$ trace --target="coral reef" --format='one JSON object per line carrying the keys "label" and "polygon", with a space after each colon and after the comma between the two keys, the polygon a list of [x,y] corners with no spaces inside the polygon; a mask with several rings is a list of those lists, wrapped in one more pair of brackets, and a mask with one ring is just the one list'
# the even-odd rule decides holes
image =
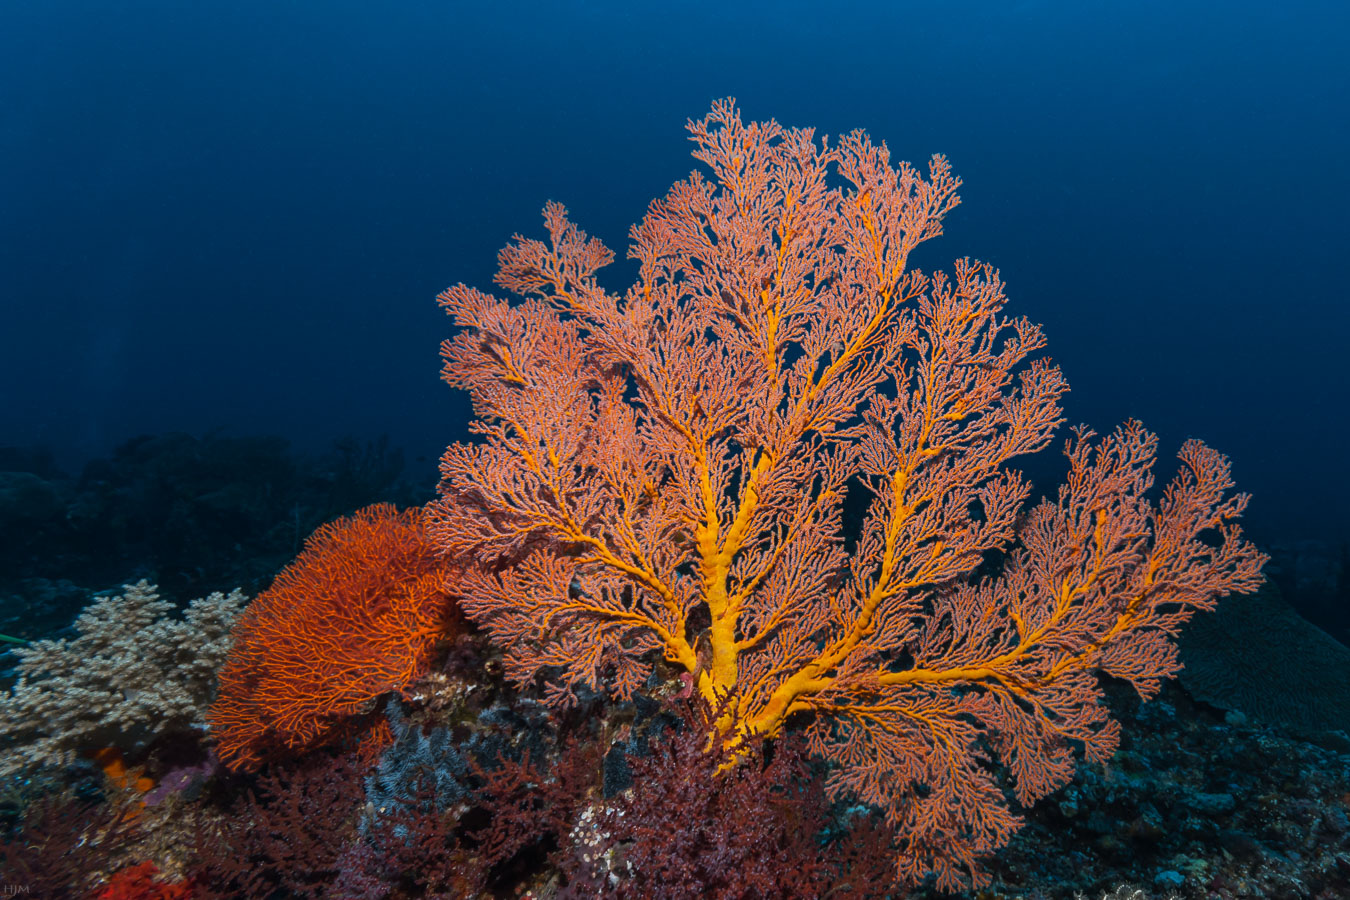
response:
{"label": "coral reef", "polygon": [[[667,711],[644,720],[664,723],[643,742],[622,733],[634,710],[593,698],[570,720],[564,738],[548,737],[527,754],[499,745],[504,761],[490,769],[475,759],[454,791],[460,802],[446,807],[412,777],[385,786],[393,806],[378,820],[368,819],[373,795],[360,767],[322,751],[259,775],[216,772],[201,793],[177,794],[133,819],[119,820],[116,806],[58,803],[55,817],[43,812],[49,797],[29,807],[26,828],[0,848],[5,873],[22,873],[43,896],[82,898],[141,861],[153,859],[169,888],[191,873],[196,896],[339,896],[345,898],[667,896],[637,889],[661,872],[666,884],[707,885],[706,897],[845,896],[860,886],[881,897],[892,889],[889,834],[865,807],[823,806],[818,777],[792,740],[775,739],[712,792],[695,790],[718,760],[705,754],[698,719],[672,729]],[[1350,894],[1350,740],[1332,748],[1317,747],[1254,724],[1232,724],[1170,683],[1158,700],[1144,705],[1123,683],[1107,690],[1114,717],[1129,725],[1109,770],[1084,767],[1058,796],[1027,811],[1028,824],[991,863],[991,886],[962,897],[1095,898],[1125,882],[1144,886],[1139,900],[1194,896],[1222,900],[1266,895],[1338,900]],[[472,740],[480,724],[459,709],[414,707],[399,731],[453,729],[460,744]],[[602,790],[602,757],[617,743],[651,748],[628,756],[631,783],[609,797]],[[912,900],[940,898],[932,883],[904,894]],[[165,829],[162,840],[146,843],[137,830]]]}
{"label": "coral reef", "polygon": [[[322,526],[247,611],[240,592],[197,600],[180,616],[144,582],[90,605],[66,637],[14,648],[18,682],[0,701],[0,862],[7,890],[66,898],[326,898],[345,900],[880,897],[1051,900],[1350,896],[1350,739],[1344,731],[1345,650],[1262,595],[1214,608],[1220,595],[1256,586],[1264,560],[1233,524],[1245,506],[1223,457],[1194,440],[1181,449],[1181,472],[1158,496],[1151,488],[1157,440],[1134,421],[1101,439],[1080,428],[1069,441],[1067,486],[1028,511],[1029,485],[1005,464],[1048,443],[1065,387],[1034,324],[1005,317],[1003,286],[993,269],[961,259],[952,278],[907,271],[909,251],[939,233],[959,183],[939,156],[922,175],[858,132],[827,144],[771,122],[744,124],[729,101],[689,127],[712,177],[681,181],[633,232],[638,284],[618,298],[593,277],[613,255],[547,206],[548,242],[518,238],[501,254],[499,283],[527,299],[514,305],[459,286],[441,298],[465,329],[444,347],[447,381],[471,390],[482,440],[446,451],[441,500],[428,510],[377,505]],[[226,572],[275,572],[325,506],[390,486],[402,462],[382,445],[345,444],[323,478],[290,469],[279,442],[172,436],[132,441],[73,488],[45,458],[0,451],[1,566],[26,555],[34,535],[91,538],[102,516],[114,547],[205,588]],[[47,577],[82,557],[74,540],[43,563],[17,565],[0,589],[33,588],[6,621],[55,623],[79,584]],[[1284,554],[1284,582],[1343,595],[1346,552],[1308,543]],[[1191,676],[1176,682],[1178,636],[1196,611],[1211,611],[1182,648]]]}
{"label": "coral reef", "polygon": [[177,730],[204,728],[207,709],[216,687],[216,674],[231,647],[230,633],[245,601],[242,592],[216,593],[191,602],[178,618],[173,603],[159,597],[155,587],[144,582],[126,586],[123,594],[98,599],[75,620],[73,638],[38,641],[10,650],[17,658],[18,682],[0,698],[0,774],[10,774],[43,765],[65,765],[81,752],[91,752],[112,744],[125,748],[140,747],[153,737]]}

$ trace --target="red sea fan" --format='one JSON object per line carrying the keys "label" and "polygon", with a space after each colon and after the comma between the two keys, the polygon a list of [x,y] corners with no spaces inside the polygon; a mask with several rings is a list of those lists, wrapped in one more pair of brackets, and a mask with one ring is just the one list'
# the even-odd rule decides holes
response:
{"label": "red sea fan", "polygon": [[245,611],[234,631],[234,646],[220,674],[220,691],[210,715],[221,761],[234,770],[251,769],[279,751],[299,752],[331,740],[352,717],[371,711],[379,695],[404,688],[423,673],[438,642],[462,628],[456,605],[446,588],[454,572],[427,540],[420,510],[398,511],[390,504],[376,504],[319,528],[307,541],[305,549]]}

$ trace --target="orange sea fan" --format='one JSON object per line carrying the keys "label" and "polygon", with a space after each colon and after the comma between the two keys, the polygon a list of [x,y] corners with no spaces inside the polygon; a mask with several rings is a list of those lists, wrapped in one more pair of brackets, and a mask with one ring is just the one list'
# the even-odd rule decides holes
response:
{"label": "orange sea fan", "polygon": [[1266,559],[1237,527],[1249,497],[1234,492],[1229,460],[1196,440],[1181,447],[1179,474],[1152,500],[1158,438],[1132,420],[1100,439],[1082,427],[1068,441],[1068,483],[1028,510],[1034,490],[1014,462],[1052,443],[1067,386],[1035,323],[1008,315],[1005,285],[994,267],[960,257],[949,274],[914,269],[910,255],[941,232],[962,184],[940,155],[921,172],[858,130],[827,142],[810,130],[746,121],[728,99],[687,127],[705,169],[676,184],[630,232],[635,282],[616,294],[596,275],[615,255],[550,202],[544,209],[546,240],[518,236],[500,252],[496,284],[522,298],[513,303],[459,283],[438,298],[461,328],[442,348],[445,381],[471,394],[476,441],[451,444],[441,461],[441,500],[428,513],[428,528],[447,555],[479,561],[459,579],[464,611],[502,648],[505,677],[522,686],[542,678],[546,703],[572,706],[583,688],[627,699],[668,670],[715,710],[707,742],[734,751],[805,725],[810,752],[831,765],[825,787],[833,799],[877,807],[895,836],[899,881],[953,891],[990,884],[986,861],[1022,824],[1018,812],[1070,782],[1077,749],[1094,764],[1110,759],[1120,739],[1097,674],[1125,680],[1145,699],[1181,668],[1174,640],[1188,619],[1230,593],[1256,590]]}
{"label": "orange sea fan", "polygon": [[437,643],[463,627],[448,587],[454,572],[426,539],[420,508],[399,513],[391,504],[376,504],[319,528],[308,540],[304,550],[244,612],[234,630],[234,646],[220,674],[220,691],[209,715],[221,760],[234,770],[256,768],[266,757],[280,751],[300,751],[331,740],[349,718],[370,711],[379,695],[404,688],[425,672]]}

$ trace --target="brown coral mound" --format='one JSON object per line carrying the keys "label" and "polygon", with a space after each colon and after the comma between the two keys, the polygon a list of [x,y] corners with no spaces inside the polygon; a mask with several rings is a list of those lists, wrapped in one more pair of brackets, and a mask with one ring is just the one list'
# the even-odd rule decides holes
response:
{"label": "brown coral mound", "polygon": [[234,646],[220,674],[220,691],[209,715],[221,758],[232,769],[253,769],[270,756],[309,749],[345,733],[352,717],[371,711],[378,696],[404,688],[425,672],[437,643],[463,628],[456,604],[447,589],[454,572],[427,540],[420,510],[397,511],[391,504],[377,504],[321,527],[309,539],[304,550],[245,611],[234,631]]}

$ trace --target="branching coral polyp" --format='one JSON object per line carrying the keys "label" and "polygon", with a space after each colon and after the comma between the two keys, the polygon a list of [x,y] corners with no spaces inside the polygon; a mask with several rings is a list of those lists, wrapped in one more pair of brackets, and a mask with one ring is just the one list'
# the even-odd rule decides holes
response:
{"label": "branching coral polyp", "polygon": [[463,627],[454,600],[447,590],[454,573],[426,537],[421,509],[399,513],[389,504],[377,504],[321,527],[309,539],[303,552],[245,611],[235,629],[233,649],[220,675],[220,691],[210,713],[221,760],[234,769],[253,768],[275,752],[305,750],[334,736],[349,718],[370,711],[379,695],[405,688],[424,672],[438,643]]}

